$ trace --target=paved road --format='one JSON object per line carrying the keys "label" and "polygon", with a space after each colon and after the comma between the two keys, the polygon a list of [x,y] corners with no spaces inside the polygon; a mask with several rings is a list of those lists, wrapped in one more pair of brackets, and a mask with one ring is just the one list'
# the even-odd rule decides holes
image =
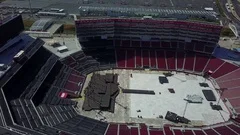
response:
{"label": "paved road", "polygon": [[225,13],[229,20],[230,18],[231,21],[236,27],[238,31],[239,34],[240,32],[240,22],[235,18],[231,12],[227,12],[229,11],[227,10],[225,5],[227,2],[227,0],[220,0],[220,5],[222,6]]}
{"label": "paved road", "polygon": [[[144,4],[146,4],[146,1],[147,1],[151,4],[147,7],[160,8],[164,8],[173,9],[171,8],[178,9],[183,9],[200,10],[204,10],[205,7],[212,7],[216,10],[215,6],[216,7],[214,3],[215,0],[130,0],[90,0],[90,4],[83,4],[83,0],[31,0],[31,4],[33,8],[63,8],[70,13],[75,14],[79,13],[78,9],[79,7],[85,5],[98,6],[102,6],[123,7],[145,7]],[[1,5],[15,5],[15,6],[28,8],[29,6],[29,0],[7,0],[3,2],[2,1]],[[126,1],[127,5],[120,5],[121,1]],[[98,1],[103,1],[103,4],[99,4]]]}

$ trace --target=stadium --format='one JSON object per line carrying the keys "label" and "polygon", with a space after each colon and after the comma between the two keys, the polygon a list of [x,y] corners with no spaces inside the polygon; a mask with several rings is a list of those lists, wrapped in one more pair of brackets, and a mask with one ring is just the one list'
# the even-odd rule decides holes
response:
{"label": "stadium", "polygon": [[[17,21],[15,26],[20,28],[15,31],[9,32],[10,36],[2,33],[0,38],[6,37],[0,44],[2,48],[0,62],[9,66],[4,70],[0,80],[0,105],[1,123],[0,130],[1,134],[66,135],[240,135],[240,121],[239,117],[240,109],[240,95],[239,91],[240,81],[239,54],[223,48],[217,44],[222,26],[212,23],[205,23],[190,21],[131,18],[104,18],[98,19],[94,18],[82,19],[76,21],[77,36],[83,50],[74,53],[64,58],[60,58],[45,48],[43,39],[35,39],[21,35],[23,28],[21,21],[21,16],[15,16],[0,26],[0,32],[11,22]],[[18,46],[18,44],[26,44],[25,47],[21,47],[12,52],[6,52],[6,47]]]}

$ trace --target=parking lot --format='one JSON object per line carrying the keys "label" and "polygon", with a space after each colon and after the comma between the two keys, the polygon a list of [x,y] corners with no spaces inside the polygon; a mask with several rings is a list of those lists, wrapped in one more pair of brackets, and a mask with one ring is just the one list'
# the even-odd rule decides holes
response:
{"label": "parking lot", "polygon": [[[205,7],[211,7],[215,9],[217,9],[215,7],[214,0],[203,0],[205,1],[199,0],[160,0],[162,1],[156,0],[134,0],[130,1],[124,0],[90,0],[86,2],[86,0],[75,0],[68,1],[64,0],[31,0],[31,4],[32,8],[40,8],[44,9],[55,8],[61,8],[65,9],[68,13],[74,14],[78,14],[79,13],[78,8],[81,6],[97,6],[101,7],[102,6],[119,7],[121,4],[121,7],[142,7],[168,9],[183,9],[200,10],[204,10]],[[29,8],[29,1],[27,0],[15,1],[17,0],[7,0],[2,3],[1,4],[0,6],[14,6],[24,8]]]}

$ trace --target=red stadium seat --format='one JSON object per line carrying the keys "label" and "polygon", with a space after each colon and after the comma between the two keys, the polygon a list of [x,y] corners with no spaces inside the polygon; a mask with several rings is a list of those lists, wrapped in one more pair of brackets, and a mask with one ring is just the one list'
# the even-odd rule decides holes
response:
{"label": "red stadium seat", "polygon": [[209,70],[213,71],[213,72],[221,66],[224,62],[224,61],[214,57],[211,57],[205,69],[204,68],[204,72],[209,71]]}
{"label": "red stadium seat", "polygon": [[176,70],[176,53],[172,51],[166,51],[166,57],[168,68],[168,70]]}
{"label": "red stadium seat", "polygon": [[81,87],[79,86],[78,85],[78,84],[67,81],[64,87],[66,90],[74,92],[77,91],[79,91]]}
{"label": "red stadium seat", "polygon": [[127,68],[135,68],[135,50],[127,50]]}
{"label": "red stadium seat", "polygon": [[149,50],[142,50],[143,66],[149,67],[150,66],[149,57]]}
{"label": "red stadium seat", "polygon": [[[81,73],[75,70],[72,70],[71,74],[74,75],[82,76],[81,75]],[[86,77],[81,76],[84,78]]]}
{"label": "red stadium seat", "polygon": [[164,132],[162,130],[156,129],[150,129],[149,132],[150,134],[148,135],[164,135]]}
{"label": "red stadium seat", "polygon": [[117,66],[120,68],[125,68],[126,66],[126,51],[124,50],[118,50],[116,51],[117,55],[117,59],[116,57],[117,61]]}
{"label": "red stadium seat", "polygon": [[238,67],[234,65],[227,62],[226,62],[210,76],[214,77],[212,78],[217,78],[223,75],[233,71],[237,69]]}
{"label": "red stadium seat", "polygon": [[237,134],[233,131],[227,127],[225,126],[219,126],[221,127],[217,127],[213,129],[219,133],[219,134],[224,135],[239,135]]}
{"label": "red stadium seat", "polygon": [[166,66],[165,52],[166,51],[158,50],[160,51],[156,51],[157,55],[157,59],[158,69],[166,70],[167,69]]}
{"label": "red stadium seat", "polygon": [[118,125],[116,124],[110,124],[106,133],[106,135],[118,135]]}
{"label": "red stadium seat", "polygon": [[183,135],[181,131],[182,130],[176,129],[173,130],[175,135]]}
{"label": "red stadium seat", "polygon": [[150,63],[151,67],[156,68],[157,66],[157,61],[156,63],[157,59],[156,54],[154,50],[150,50]]}
{"label": "red stadium seat", "polygon": [[136,50],[136,65],[137,69],[138,67],[142,67],[142,54],[141,50]]}
{"label": "red stadium seat", "polygon": [[219,135],[212,129],[205,129],[204,132],[208,135]]}
{"label": "red stadium seat", "polygon": [[240,88],[238,87],[236,88],[232,88],[224,91],[222,96],[225,98],[232,98],[240,95]]}
{"label": "red stadium seat", "polygon": [[132,127],[131,130],[131,135],[138,135],[139,133],[138,132],[138,128]]}
{"label": "red stadium seat", "polygon": [[196,134],[194,135],[205,135],[205,133],[201,130],[194,130],[192,131]]}
{"label": "red stadium seat", "polygon": [[240,68],[238,68],[238,69],[231,72],[220,77],[215,80],[218,82],[220,82],[233,79],[236,78],[234,79],[240,78]]}
{"label": "red stadium seat", "polygon": [[239,108],[240,106],[240,95],[239,97],[231,98],[233,99],[228,99],[231,104],[233,107],[234,108]]}
{"label": "red stadium seat", "polygon": [[143,135],[148,135],[148,131],[146,125],[141,125],[140,130],[140,134]]}
{"label": "red stadium seat", "polygon": [[171,131],[169,126],[164,126],[164,131],[165,135],[173,135],[173,132]]}
{"label": "red stadium seat", "polygon": [[217,84],[221,87],[219,88],[228,88],[228,89],[232,88],[239,87],[240,83],[240,79],[235,79],[237,80],[229,80],[224,82],[220,82]]}
{"label": "red stadium seat", "polygon": [[227,125],[229,128],[238,133],[240,133],[240,127],[234,124],[230,124],[232,125]]}
{"label": "red stadium seat", "polygon": [[240,108],[234,108],[237,113],[240,113]]}
{"label": "red stadium seat", "polygon": [[184,69],[189,71],[193,71],[193,69],[195,61],[195,54],[187,53],[185,57],[185,60]]}
{"label": "red stadium seat", "polygon": [[79,76],[74,75],[70,75],[68,78],[68,80],[76,83],[83,82],[84,80],[84,78]]}
{"label": "red stadium seat", "polygon": [[194,71],[197,72],[202,72],[206,66],[209,59],[209,56],[196,54],[195,67]]}
{"label": "red stadium seat", "polygon": [[184,65],[185,57],[185,53],[183,52],[177,52],[177,68],[178,70],[182,70]]}
{"label": "red stadium seat", "polygon": [[119,135],[131,135],[130,129],[126,126],[128,125],[120,125],[119,130]]}
{"label": "red stadium seat", "polygon": [[182,131],[183,135],[194,135],[193,131],[191,130],[184,130],[186,131]]}

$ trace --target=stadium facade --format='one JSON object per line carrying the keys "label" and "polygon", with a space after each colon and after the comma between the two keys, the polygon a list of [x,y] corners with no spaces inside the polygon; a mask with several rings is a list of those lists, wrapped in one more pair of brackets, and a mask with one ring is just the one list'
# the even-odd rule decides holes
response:
{"label": "stadium facade", "polygon": [[[114,19],[110,19],[84,19],[76,21],[77,35],[79,38],[79,40],[82,44],[84,46],[85,41],[89,41],[101,39],[111,41],[113,45],[118,45],[113,42],[117,40],[121,40],[124,42],[130,42],[124,46],[127,46],[131,47],[135,45],[133,42],[137,41],[138,43],[140,40],[141,44],[139,47],[154,47],[158,48],[159,46],[152,45],[156,42],[174,42],[191,44],[193,45],[197,43],[203,44],[197,46],[202,46],[206,45],[207,47],[212,48],[212,51],[219,39],[220,32],[222,27],[218,25],[214,24],[210,24],[195,22],[191,22],[175,20],[164,20],[142,19],[133,19],[135,18],[127,19],[123,18]],[[145,46],[143,43],[150,44]],[[181,45],[177,46],[182,49]]]}
{"label": "stadium facade", "polygon": [[24,24],[23,26],[22,16],[16,15],[14,16],[10,16],[4,19],[0,24],[0,47],[4,46],[5,43],[11,39],[15,37],[24,30]]}

